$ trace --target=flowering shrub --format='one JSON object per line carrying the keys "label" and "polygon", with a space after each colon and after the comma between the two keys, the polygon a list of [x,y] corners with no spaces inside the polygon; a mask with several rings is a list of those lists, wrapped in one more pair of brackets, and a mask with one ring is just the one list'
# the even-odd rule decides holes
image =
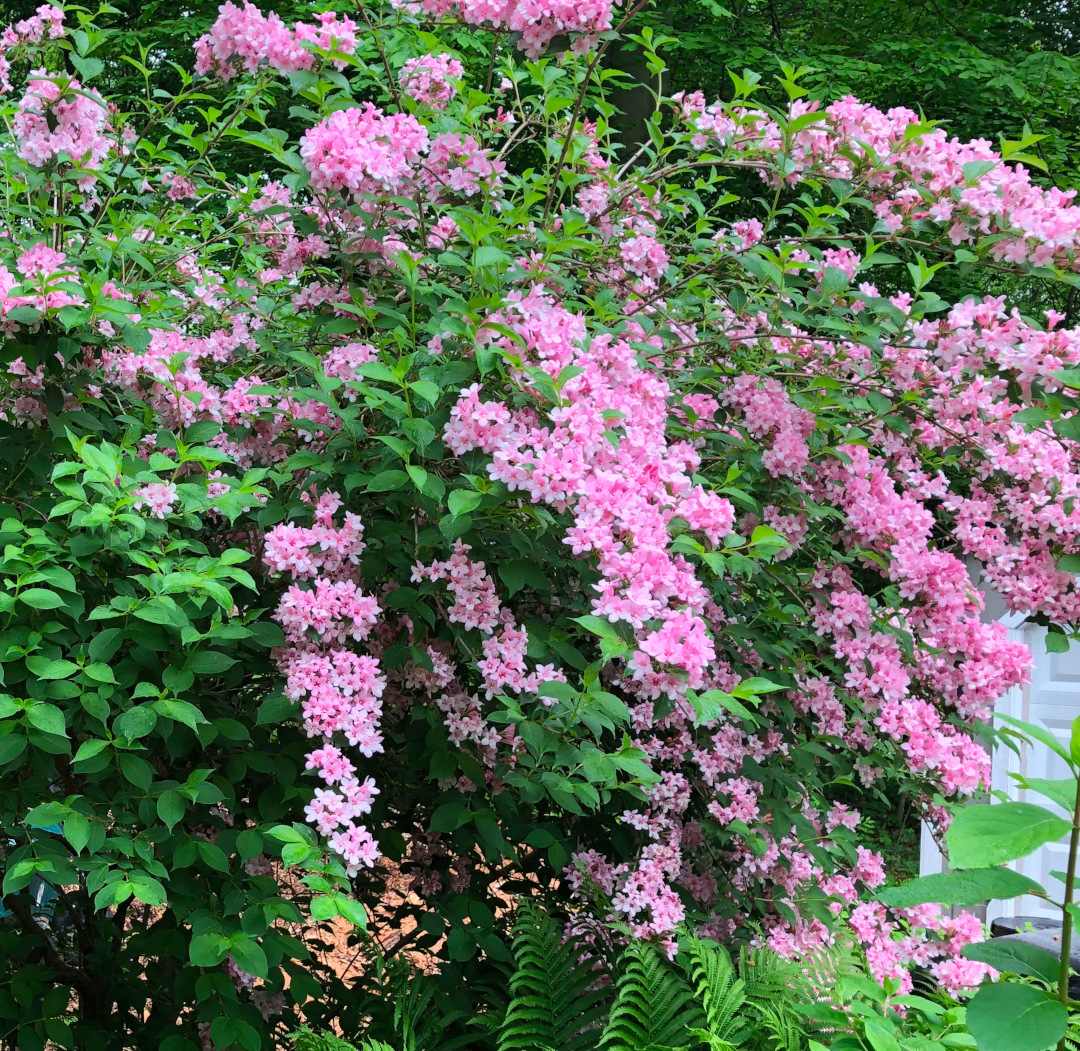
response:
{"label": "flowering shrub", "polygon": [[[880,858],[860,843],[854,798],[886,788],[910,794],[934,827],[987,783],[993,702],[1028,676],[1029,654],[989,622],[965,560],[976,562],[1012,608],[1043,617],[1059,647],[1078,618],[1080,335],[1059,313],[1030,317],[1044,282],[1079,282],[1080,206],[1032,179],[1022,144],[959,143],[909,110],[878,111],[849,98],[818,108],[786,74],[792,105],[782,112],[754,105],[755,79],[736,78],[733,101],[682,95],[657,108],[648,145],[624,158],[610,139],[602,52],[614,16],[610,5],[401,5],[354,19],[325,12],[297,24],[230,2],[195,48],[193,79],[178,96],[107,99],[103,30],[80,14],[77,28],[47,7],[3,36],[10,95],[2,255],[0,703],[4,894],[1,975],[20,990],[0,1010],[21,1046],[259,1047],[299,1017],[359,1024],[365,1008],[301,943],[305,924],[367,924],[382,944],[441,953],[447,987],[508,959],[503,906],[515,889],[541,887],[603,953],[611,922],[670,951],[676,927],[798,955],[849,923],[876,977],[908,989],[911,964],[926,966],[953,992],[976,985],[989,967],[958,954],[983,933],[971,918],[865,900],[887,880]],[[1018,297],[941,298],[946,287],[1001,273]],[[264,118],[284,98],[307,127],[295,142]],[[42,927],[35,916],[44,884],[59,894]],[[265,158],[257,172],[236,161],[238,146]],[[659,70],[658,39],[635,37]]]}

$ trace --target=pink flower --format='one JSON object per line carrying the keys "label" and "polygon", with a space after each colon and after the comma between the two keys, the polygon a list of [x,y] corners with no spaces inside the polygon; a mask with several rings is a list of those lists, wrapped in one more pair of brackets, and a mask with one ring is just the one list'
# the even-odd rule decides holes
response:
{"label": "pink flower", "polygon": [[162,519],[172,513],[173,507],[178,498],[176,487],[172,482],[163,483],[155,482],[143,486],[133,491],[136,498],[133,506],[136,511],[146,507],[155,518]]}
{"label": "pink flower", "polygon": [[458,92],[457,80],[464,75],[464,67],[460,61],[446,53],[442,53],[407,60],[399,75],[399,80],[406,95],[437,110],[443,110]]}

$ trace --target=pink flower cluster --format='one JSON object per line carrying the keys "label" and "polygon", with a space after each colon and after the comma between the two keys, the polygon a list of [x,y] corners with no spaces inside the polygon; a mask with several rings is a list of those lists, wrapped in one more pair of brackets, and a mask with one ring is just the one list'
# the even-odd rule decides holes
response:
{"label": "pink flower cluster", "polygon": [[583,54],[596,44],[599,34],[612,29],[613,0],[391,0],[395,5],[436,19],[451,15],[474,26],[490,26],[521,34],[517,45],[532,59],[538,58],[552,41],[564,35],[572,35],[571,50],[576,54]]}
{"label": "pink flower cluster", "polygon": [[363,106],[336,111],[304,134],[300,141],[300,154],[311,175],[311,185],[317,191],[345,193],[353,197],[369,194],[387,194],[399,192],[413,176],[414,168],[428,148],[428,131],[413,116],[405,114],[385,115],[368,102]]}
{"label": "pink flower cluster", "polygon": [[[717,102],[707,106],[701,92],[681,98],[682,113],[694,131],[691,142],[699,148],[712,147],[717,141],[734,154],[766,156],[786,152],[785,182],[793,184],[808,176],[848,179],[863,176],[878,220],[894,233],[924,219],[941,225],[954,245],[967,244],[992,235],[988,256],[998,261],[1080,269],[1080,206],[1075,203],[1076,192],[1038,187],[1023,166],[1006,164],[986,140],[960,141],[939,128],[909,134],[923,119],[917,112],[901,107],[884,112],[849,96],[822,108],[818,102],[795,101],[790,110],[791,119],[819,112],[822,118],[794,133],[785,148],[782,128],[762,111]],[[780,177],[767,173],[763,164],[762,175],[774,181]]]}
{"label": "pink flower cluster", "polygon": [[91,172],[99,167],[114,144],[108,135],[109,127],[107,105],[95,91],[82,87],[78,81],[40,69],[31,73],[26,91],[12,120],[18,155],[36,167],[45,167],[67,158],[77,166]]}
{"label": "pink flower cluster", "polygon": [[162,520],[171,513],[178,498],[176,487],[172,482],[165,483],[155,482],[143,486],[135,490],[136,499],[133,506],[136,511],[145,507],[152,516]]}
{"label": "pink flower cluster", "polygon": [[21,46],[28,46],[40,43],[44,40],[54,40],[62,38],[65,34],[63,7],[50,3],[44,3],[39,6],[34,14],[7,26],[0,36],[0,95],[12,91],[12,86],[9,80],[11,65],[10,52]]}
{"label": "pink flower cluster", "polygon": [[446,53],[440,53],[409,59],[402,67],[399,78],[402,89],[407,96],[436,110],[443,110],[458,93],[458,81],[464,74],[464,67],[460,61]]}
{"label": "pink flower cluster", "polygon": [[209,31],[195,42],[195,72],[204,75],[213,74],[224,80],[232,79],[241,72],[254,73],[264,66],[276,72],[285,74],[314,68],[316,63],[314,48],[348,55],[355,54],[357,25],[351,19],[331,11],[317,15],[317,24],[298,23],[290,28],[273,11],[267,16],[247,0],[240,7],[229,0],[219,7],[219,15]]}
{"label": "pink flower cluster", "polygon": [[166,427],[187,426],[202,420],[217,422],[225,428],[211,443],[243,467],[255,461],[271,464],[286,460],[296,439],[309,443],[318,434],[331,434],[340,424],[323,403],[312,400],[300,401],[285,394],[250,393],[263,382],[254,371],[232,381],[223,368],[240,352],[257,347],[248,324],[251,320],[239,312],[232,312],[229,329],[215,329],[203,337],[166,329],[154,329],[148,349],[137,353],[120,345],[108,348],[101,354],[106,380],[135,393],[148,402]]}
{"label": "pink flower cluster", "polygon": [[276,614],[290,645],[277,653],[288,697],[299,702],[306,734],[322,743],[307,756],[307,769],[315,771],[327,787],[318,789],[305,814],[343,860],[350,875],[374,863],[379,850],[368,828],[356,820],[369,813],[378,790],[370,777],[359,781],[356,765],[333,740],[343,739],[356,753],[368,758],[384,749],[379,729],[385,680],[376,658],[344,648],[349,640],[360,642],[367,638],[381,610],[373,598],[362,594],[357,580],[362,531],[360,520],[347,511],[343,526],[335,526],[334,515],[343,505],[338,493],[328,492],[306,500],[313,505],[313,525],[305,528],[289,522],[270,529],[265,539],[264,562],[271,571],[284,574],[294,581],[282,598]]}
{"label": "pink flower cluster", "polygon": [[987,964],[962,957],[961,952],[965,946],[983,941],[985,937],[982,922],[971,913],[963,912],[954,917],[943,916],[938,905],[926,905],[900,911],[896,920],[888,920],[885,908],[877,903],[863,903],[851,910],[849,922],[863,948],[872,974],[880,981],[891,978],[900,980],[900,993],[908,993],[911,989],[910,965],[927,967],[947,993],[954,996],[969,994],[986,978],[997,978],[997,972]]}

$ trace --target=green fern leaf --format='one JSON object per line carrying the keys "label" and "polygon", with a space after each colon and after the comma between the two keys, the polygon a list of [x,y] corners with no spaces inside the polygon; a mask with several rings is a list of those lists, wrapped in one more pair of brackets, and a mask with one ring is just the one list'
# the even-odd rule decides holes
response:
{"label": "green fern leaf", "polygon": [[703,1017],[685,980],[671,970],[651,945],[638,942],[625,951],[620,961],[623,974],[618,983],[616,999],[600,1043],[601,1051],[641,1051],[645,1048],[661,1046],[675,1048],[686,1047],[690,1041],[688,1030],[702,1023]]}
{"label": "green fern leaf", "polygon": [[716,943],[691,937],[687,943],[694,991],[705,1013],[710,1046],[739,1045],[746,1028],[741,1012],[746,1001],[745,984],[736,974],[735,966],[728,951]]}
{"label": "green fern leaf", "polygon": [[352,1044],[331,1034],[316,1033],[305,1026],[291,1036],[296,1051],[359,1051]]}
{"label": "green fern leaf", "polygon": [[546,1046],[563,1051],[586,1051],[595,1046],[595,1030],[604,1015],[599,1003],[604,993],[590,988],[598,976],[579,962],[579,949],[571,942],[562,942],[552,919],[530,902],[520,907],[514,930],[513,947],[517,968],[511,982],[512,999],[499,1033],[498,1051],[535,1051]]}

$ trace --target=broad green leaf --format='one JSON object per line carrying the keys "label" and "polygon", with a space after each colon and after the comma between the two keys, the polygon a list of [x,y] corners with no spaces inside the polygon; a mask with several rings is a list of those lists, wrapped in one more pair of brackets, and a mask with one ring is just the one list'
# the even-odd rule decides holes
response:
{"label": "broad green leaf", "polygon": [[0,737],[0,766],[5,765],[19,758],[25,750],[27,745],[27,739],[24,735],[13,733]]}
{"label": "broad green leaf", "polygon": [[962,956],[985,963],[999,971],[1038,978],[1051,985],[1057,982],[1059,975],[1059,958],[1046,949],[1030,944],[999,939],[966,945]]}
{"label": "broad green leaf", "polygon": [[73,662],[61,659],[47,661],[44,665],[31,669],[38,678],[44,680],[55,680],[69,677],[79,670],[79,666]]}
{"label": "broad green leaf", "polygon": [[222,652],[210,650],[205,650],[194,655],[186,666],[191,671],[199,675],[217,674],[226,671],[236,663],[236,659]]}
{"label": "broad green leaf", "polygon": [[980,868],[1025,857],[1043,844],[1060,840],[1070,832],[1071,824],[1039,805],[1019,802],[1007,802],[988,805],[970,805],[961,809],[954,819],[946,835],[950,865],[958,869]]}
{"label": "broad green leaf", "polygon": [[265,952],[260,944],[253,938],[247,935],[238,935],[233,938],[230,948],[230,954],[238,966],[245,971],[260,978],[266,978],[268,974],[268,965]]}
{"label": "broad green leaf", "polygon": [[710,690],[697,695],[689,695],[690,702],[696,714],[695,724],[699,725],[714,721],[726,712],[748,720],[753,720],[753,714],[738,700],[732,695],[719,690]]}
{"label": "broad green leaf", "polygon": [[380,492],[395,491],[404,487],[409,481],[409,477],[406,472],[399,470],[388,470],[377,474],[368,484],[366,489],[370,492]]}
{"label": "broad green leaf", "polygon": [[367,911],[361,903],[343,894],[338,894],[335,899],[339,915],[349,920],[354,926],[363,930],[367,930]]}
{"label": "broad green leaf", "polygon": [[900,1046],[896,1038],[894,1027],[883,1019],[873,1018],[867,1018],[864,1024],[864,1034],[873,1051],[901,1051]]}
{"label": "broad green leaf", "polygon": [[311,899],[310,906],[310,910],[312,918],[318,921],[323,921],[331,919],[338,914],[338,911],[335,896],[324,894],[315,896]]}
{"label": "broad green leaf", "polygon": [[753,677],[738,684],[731,692],[735,696],[744,699],[761,694],[786,689],[786,687],[761,677]]}
{"label": "broad green leaf", "polygon": [[1034,986],[1017,983],[994,983],[984,985],[967,1006],[966,1022],[978,1045],[979,1051],[1052,1051],[1065,1033],[1068,1022],[1068,1012],[1065,1006]]}
{"label": "broad green leaf", "polygon": [[1017,779],[1019,784],[1048,798],[1070,813],[1073,809],[1076,801],[1078,778],[1048,779],[1024,777]]}
{"label": "broad green leaf", "polygon": [[63,824],[63,834],[77,854],[82,852],[89,842],[90,834],[90,823],[86,816],[80,813],[72,811],[65,818]]}
{"label": "broad green leaf", "polygon": [[49,610],[58,608],[64,605],[64,600],[53,592],[46,589],[31,587],[20,592],[16,597],[27,605],[40,610]]}
{"label": "broad green leaf", "polygon": [[58,708],[52,705],[44,703],[40,703],[27,708],[25,714],[28,722],[34,727],[47,733],[62,736],[66,735],[66,726],[63,712]]}
{"label": "broad green leaf", "polygon": [[901,885],[884,888],[877,895],[879,900],[892,908],[908,908],[927,903],[970,906],[991,900],[1009,899],[1023,894],[1044,893],[1042,887],[1037,882],[1010,869],[996,866],[935,874],[911,880]]}
{"label": "broad green leaf", "polygon": [[225,959],[229,949],[228,939],[215,932],[198,934],[193,938],[189,948],[189,959],[192,964],[199,967],[215,967]]}
{"label": "broad green leaf", "polygon": [[29,826],[41,829],[56,825],[62,821],[69,811],[67,806],[58,802],[51,802],[37,805],[26,815],[25,822]]}
{"label": "broad green leaf", "polygon": [[453,490],[447,498],[447,504],[452,516],[456,518],[473,510],[479,505],[482,499],[482,494],[469,490]]}
{"label": "broad green leaf", "polygon": [[168,790],[158,797],[156,808],[158,815],[171,831],[174,827],[183,817],[185,809],[186,800],[182,793],[174,790]]}
{"label": "broad green leaf", "polygon": [[619,636],[613,624],[605,618],[589,614],[572,618],[573,621],[595,635],[615,641],[621,641]]}

